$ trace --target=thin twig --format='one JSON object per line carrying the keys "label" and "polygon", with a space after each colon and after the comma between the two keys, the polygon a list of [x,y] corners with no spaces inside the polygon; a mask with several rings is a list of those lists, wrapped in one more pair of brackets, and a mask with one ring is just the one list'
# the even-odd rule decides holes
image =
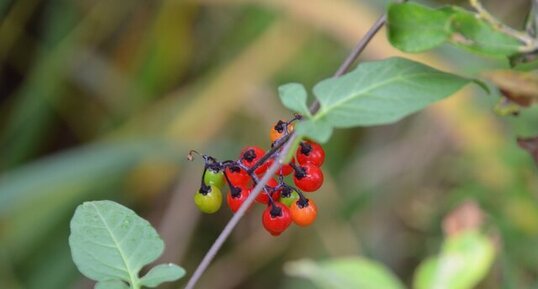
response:
{"label": "thin twig", "polygon": [[[386,21],[386,14],[381,15],[363,37],[361,38],[352,51],[340,66],[336,72],[335,71],[334,77],[339,77],[346,73],[358,57],[363,51],[372,39],[383,26]],[[309,109],[313,116],[319,109],[320,105],[317,100],[312,103]]]}
{"label": "thin twig", "polygon": [[[289,138],[283,147],[278,159],[268,169],[261,179],[256,185],[248,197],[226,225],[220,234],[206,254],[186,285],[184,289],[193,289],[196,284],[235,227],[255,200],[257,196],[261,193],[265,185],[280,168],[285,163],[285,159],[293,144],[298,135],[291,133]],[[357,44],[353,50],[336,72],[334,76],[338,77],[344,74],[351,66],[370,41],[385,23],[387,15],[383,15],[377,20],[369,30]],[[320,107],[319,102],[315,101],[310,108],[311,113],[315,114]]]}

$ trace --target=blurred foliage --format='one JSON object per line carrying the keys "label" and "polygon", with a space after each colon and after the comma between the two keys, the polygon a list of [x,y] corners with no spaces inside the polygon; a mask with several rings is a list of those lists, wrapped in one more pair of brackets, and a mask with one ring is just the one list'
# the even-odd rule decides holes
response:
{"label": "blurred foliage", "polygon": [[[224,209],[215,216],[200,216],[191,200],[201,173],[200,162],[186,163],[184,157],[191,147],[223,159],[234,158],[245,144],[257,144],[267,148],[270,123],[289,115],[279,103],[276,88],[283,83],[302,82],[309,91],[312,84],[333,74],[351,46],[364,34],[384,8],[379,1],[329,0],[292,1],[282,0],[225,0],[151,1],[137,0],[99,1],[76,0],[22,1],[2,0],[0,10],[0,288],[90,288],[94,285],[79,274],[71,260],[67,240],[69,219],[78,204],[85,200],[112,199],[131,207],[157,227],[167,246],[162,260],[181,264],[190,273],[232,213]],[[439,252],[443,238],[441,223],[448,212],[465,200],[474,199],[485,214],[485,232],[498,239],[495,263],[478,288],[535,288],[538,284],[538,185],[536,167],[529,155],[518,147],[515,138],[538,135],[538,111],[535,106],[522,111],[519,117],[500,117],[491,112],[499,93],[488,96],[469,88],[426,111],[392,125],[363,129],[337,130],[327,145],[326,184],[314,197],[321,213],[315,225],[307,229],[293,229],[275,240],[263,231],[257,211],[246,216],[200,284],[200,288],[310,288],[311,284],[283,276],[282,263],[293,259],[361,255],[385,264],[408,285],[412,283],[414,270],[422,260]],[[440,69],[476,76],[484,70],[507,68],[508,62],[484,58],[443,45],[430,54],[404,55]],[[518,28],[528,9],[528,1],[495,1],[486,1],[487,9]],[[374,60],[403,54],[390,47],[383,32],[374,39],[361,58]],[[462,1],[419,1],[433,7]]]}

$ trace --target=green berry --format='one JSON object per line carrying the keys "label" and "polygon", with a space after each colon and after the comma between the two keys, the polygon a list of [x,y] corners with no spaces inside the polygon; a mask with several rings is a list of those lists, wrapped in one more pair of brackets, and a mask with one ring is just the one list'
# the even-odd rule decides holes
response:
{"label": "green berry", "polygon": [[220,170],[215,170],[212,168],[208,168],[204,176],[204,183],[209,186],[209,185],[213,185],[219,188],[220,189],[222,189],[225,183],[224,171]]}
{"label": "green berry", "polygon": [[221,191],[218,187],[214,185],[203,187],[194,195],[194,201],[197,206],[202,212],[210,214],[216,212],[220,209],[222,202],[222,195]]}
{"label": "green berry", "polygon": [[288,188],[284,188],[281,193],[279,201],[285,205],[285,206],[290,207],[293,203],[299,199],[299,194],[294,189]]}

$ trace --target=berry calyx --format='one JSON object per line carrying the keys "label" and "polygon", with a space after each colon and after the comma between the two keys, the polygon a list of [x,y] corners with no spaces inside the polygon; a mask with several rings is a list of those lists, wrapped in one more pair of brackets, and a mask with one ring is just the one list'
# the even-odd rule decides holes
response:
{"label": "berry calyx", "polygon": [[205,213],[211,214],[216,212],[220,209],[222,202],[222,195],[221,191],[217,186],[213,185],[208,186],[203,184],[200,189],[194,196],[194,201],[199,210]]}
{"label": "berry calyx", "polygon": [[[265,152],[264,150],[256,146],[248,146],[243,149],[240,157],[242,164],[246,166],[247,168],[251,168],[264,156]],[[254,170],[256,174],[263,174],[267,169],[267,163],[264,163]]]}
{"label": "berry calyx", "polygon": [[301,198],[293,203],[290,208],[290,214],[293,222],[302,227],[308,226],[314,222],[317,216],[317,207],[315,203],[311,200],[305,198]]}
{"label": "berry calyx", "polygon": [[270,132],[270,136],[271,142],[275,142],[276,141],[285,135],[291,133],[293,130],[293,125],[292,123],[288,123],[282,120],[280,120],[274,124]]}
{"label": "berry calyx", "polygon": [[223,187],[225,182],[224,173],[218,166],[213,165],[209,165],[204,175],[204,183],[207,185],[214,185],[218,187],[218,188],[222,188]]}
{"label": "berry calyx", "polygon": [[288,228],[292,221],[289,209],[282,204],[278,202],[274,202],[265,209],[262,216],[262,223],[264,227],[270,234],[274,236],[278,236]]}
{"label": "berry calyx", "polygon": [[252,191],[244,186],[235,186],[230,188],[230,190],[227,195],[227,203],[232,212],[237,212],[237,211],[247,198],[251,192]]}
{"label": "berry calyx", "polygon": [[280,202],[288,207],[290,207],[293,203],[299,199],[299,195],[297,191],[291,188],[291,187],[286,186],[281,190],[280,195],[279,202]]}
{"label": "berry calyx", "polygon": [[305,141],[300,143],[296,153],[297,161],[302,165],[309,163],[319,167],[323,165],[325,157],[325,153],[321,145],[311,141]]}
{"label": "berry calyx", "polygon": [[232,184],[237,186],[246,185],[250,182],[250,177],[247,172],[242,169],[238,166],[237,165],[233,165],[225,168],[225,173],[229,180]]}
{"label": "berry calyx", "polygon": [[319,167],[309,163],[300,166],[294,165],[295,172],[293,178],[295,185],[300,189],[306,192],[313,192],[319,189],[323,183],[324,177],[322,172]]}

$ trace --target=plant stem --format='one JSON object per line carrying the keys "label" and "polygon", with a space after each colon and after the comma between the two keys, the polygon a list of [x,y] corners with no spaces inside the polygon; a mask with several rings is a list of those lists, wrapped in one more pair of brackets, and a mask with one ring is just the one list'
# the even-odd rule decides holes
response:
{"label": "plant stem", "polygon": [[[286,161],[286,157],[297,137],[293,132],[286,136],[287,140],[282,142],[274,147],[271,151],[275,150],[283,146],[278,158],[268,169],[261,179],[256,185],[249,196],[232,217],[206,254],[196,269],[184,289],[193,289],[194,287],[235,227],[247,211],[264,188],[265,185]],[[383,14],[373,25],[362,39],[358,42],[356,46],[341,65],[334,75],[334,77],[338,77],[347,72],[354,62],[370,41],[385,23],[387,15]],[[319,110],[319,102],[316,101],[311,104],[310,110],[313,115]]]}
{"label": "plant stem", "polygon": [[[351,52],[340,66],[336,72],[335,71],[334,77],[339,77],[346,73],[358,57],[363,51],[371,40],[384,25],[386,22],[386,14],[384,14],[376,20],[376,21],[367,32],[359,41]],[[319,102],[316,99],[309,108],[312,115],[313,115],[319,110],[320,106]],[[405,2],[404,0],[400,2]]]}

